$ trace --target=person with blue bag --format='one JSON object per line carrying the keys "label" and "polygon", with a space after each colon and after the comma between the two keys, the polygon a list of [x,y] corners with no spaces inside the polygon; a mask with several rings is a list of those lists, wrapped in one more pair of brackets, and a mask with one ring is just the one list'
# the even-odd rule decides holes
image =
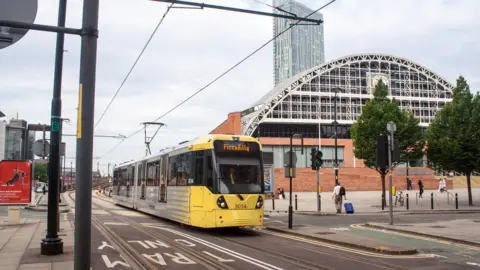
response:
{"label": "person with blue bag", "polygon": [[338,182],[333,191],[333,194],[332,199],[334,199],[335,204],[337,212],[338,213],[340,214],[342,211],[342,207],[343,197],[346,201],[347,200],[346,195],[345,188],[339,184]]}

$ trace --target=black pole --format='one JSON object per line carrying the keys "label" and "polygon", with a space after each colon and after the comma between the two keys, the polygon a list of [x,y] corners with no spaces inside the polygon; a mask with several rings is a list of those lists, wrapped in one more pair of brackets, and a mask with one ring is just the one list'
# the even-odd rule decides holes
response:
{"label": "black pole", "polygon": [[[57,255],[63,253],[63,241],[58,235],[58,223],[57,216],[59,211],[58,198],[59,190],[60,164],[61,120],[61,90],[64,44],[64,33],[57,33],[55,64],[53,97],[52,101],[51,116],[50,147],[49,170],[48,212],[47,227],[47,233],[41,244],[41,255]],[[65,27],[67,0],[59,0],[58,27]]]}
{"label": "black pole", "polygon": [[455,193],[455,206],[458,211],[458,193]]}
{"label": "black pole", "polygon": [[293,186],[292,188],[293,176],[293,138],[297,136],[301,137],[301,153],[303,156],[304,152],[303,150],[304,146],[303,138],[302,134],[292,134],[290,138],[290,142],[289,167],[289,176],[290,180],[289,187],[290,187],[289,194],[289,229],[292,229],[293,217],[292,196],[292,192]]}
{"label": "black pole", "polygon": [[406,197],[406,209],[409,210],[409,195],[407,192]]}
{"label": "black pole", "polygon": [[434,209],[434,196],[433,198],[434,195],[432,191],[431,196],[431,209]]}
{"label": "black pole", "polygon": [[289,216],[288,218],[289,222],[288,227],[289,225],[289,229],[292,229],[293,217],[292,198],[292,173],[293,169],[292,167],[293,159],[292,155],[293,149],[293,139],[294,135],[293,134],[290,138],[290,146],[289,163],[289,167],[288,169],[290,170],[289,175],[289,181],[290,179],[289,186]]}
{"label": "black pole", "polygon": [[295,194],[295,209],[297,212],[298,208],[298,203],[297,194]]}
{"label": "black pole", "polygon": [[334,127],[335,145],[335,186],[338,185],[339,180],[338,179],[338,156],[337,133],[337,94],[338,90],[339,89],[335,90],[334,105]]}
{"label": "black pole", "polygon": [[83,11],[80,72],[79,87],[79,98],[77,128],[76,167],[76,194],[75,215],[74,268],[76,270],[90,269],[91,265],[91,227],[92,179],[93,138],[94,116],[95,84],[97,50],[98,26],[99,0],[91,0],[87,1],[83,1]]}

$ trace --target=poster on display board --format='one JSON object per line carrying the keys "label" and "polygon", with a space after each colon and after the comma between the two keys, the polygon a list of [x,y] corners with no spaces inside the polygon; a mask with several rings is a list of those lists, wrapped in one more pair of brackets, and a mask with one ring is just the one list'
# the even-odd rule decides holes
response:
{"label": "poster on display board", "polygon": [[273,185],[273,166],[265,166],[264,164],[264,184],[265,190],[264,188],[264,193],[272,193]]}
{"label": "poster on display board", "polygon": [[25,160],[20,161],[16,160],[4,160],[0,162],[0,205],[17,205],[28,204],[31,202],[32,166],[32,162]]}

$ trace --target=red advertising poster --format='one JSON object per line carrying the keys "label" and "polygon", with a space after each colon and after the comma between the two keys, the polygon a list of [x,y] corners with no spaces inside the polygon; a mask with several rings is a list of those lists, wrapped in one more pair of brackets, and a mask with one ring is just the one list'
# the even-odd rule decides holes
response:
{"label": "red advertising poster", "polygon": [[31,200],[31,183],[32,161],[15,161],[5,160],[0,162],[0,204],[7,205],[29,204]]}

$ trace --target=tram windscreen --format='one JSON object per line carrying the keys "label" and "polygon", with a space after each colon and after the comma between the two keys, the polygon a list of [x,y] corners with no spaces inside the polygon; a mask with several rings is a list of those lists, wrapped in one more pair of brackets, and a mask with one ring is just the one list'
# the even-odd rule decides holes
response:
{"label": "tram windscreen", "polygon": [[263,193],[262,173],[260,160],[256,158],[224,157],[217,157],[219,186],[218,185],[220,193],[225,194],[252,194]]}

